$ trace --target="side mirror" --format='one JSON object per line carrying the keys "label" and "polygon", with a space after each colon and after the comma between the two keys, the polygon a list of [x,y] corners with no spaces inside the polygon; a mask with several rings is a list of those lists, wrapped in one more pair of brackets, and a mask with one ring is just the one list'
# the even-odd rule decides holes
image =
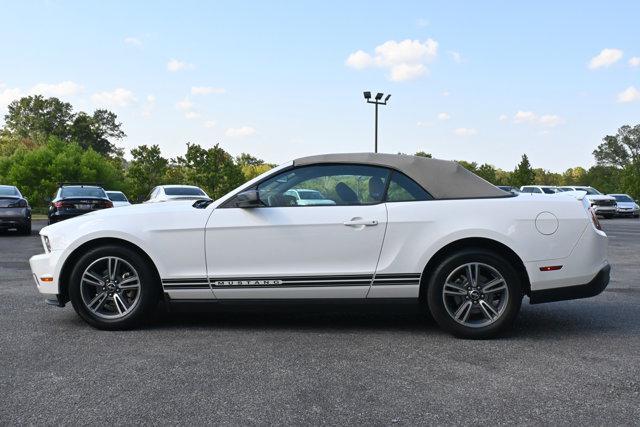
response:
{"label": "side mirror", "polygon": [[259,195],[259,192],[256,190],[247,190],[240,193],[236,196],[236,202],[237,200],[236,206],[240,208],[253,208],[262,206]]}

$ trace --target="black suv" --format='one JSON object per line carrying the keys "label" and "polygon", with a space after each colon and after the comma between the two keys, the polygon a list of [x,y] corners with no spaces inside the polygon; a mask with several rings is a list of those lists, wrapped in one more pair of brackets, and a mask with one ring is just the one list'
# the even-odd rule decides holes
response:
{"label": "black suv", "polygon": [[114,207],[112,203],[109,199],[103,188],[95,184],[71,183],[61,183],[54,197],[49,204],[48,215],[49,224],[80,215],[97,210]]}

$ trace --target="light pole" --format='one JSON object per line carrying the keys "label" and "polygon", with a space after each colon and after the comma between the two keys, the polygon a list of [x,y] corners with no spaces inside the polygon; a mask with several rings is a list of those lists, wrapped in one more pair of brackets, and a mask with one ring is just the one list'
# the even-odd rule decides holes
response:
{"label": "light pole", "polygon": [[377,93],[374,100],[371,100],[371,92],[367,91],[363,93],[367,103],[375,104],[375,133],[374,152],[377,153],[378,151],[378,105],[386,105],[388,100],[392,96],[389,93],[384,100],[385,101],[381,101],[384,95],[383,93]]}

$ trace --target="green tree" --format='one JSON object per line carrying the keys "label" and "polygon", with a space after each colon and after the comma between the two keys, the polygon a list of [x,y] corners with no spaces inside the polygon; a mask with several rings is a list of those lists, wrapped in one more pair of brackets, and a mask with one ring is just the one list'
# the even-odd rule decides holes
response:
{"label": "green tree", "polygon": [[131,150],[132,160],[129,165],[127,172],[127,180],[133,200],[148,195],[152,188],[162,183],[167,171],[168,161],[166,158],[162,157],[160,149],[158,145],[146,146],[148,145],[141,145]]}
{"label": "green tree", "polygon": [[478,166],[475,172],[478,176],[495,185],[499,185],[496,181],[496,174],[497,170],[494,166],[486,163]]}
{"label": "green tree", "polygon": [[244,166],[258,166],[264,164],[264,161],[251,155],[247,153],[242,153],[236,157],[236,162],[239,166],[243,167]]}
{"label": "green tree", "polygon": [[57,98],[45,98],[40,95],[35,95],[22,98],[11,103],[5,116],[5,125],[2,132],[3,138],[11,141],[14,147],[24,145],[28,147],[30,143],[37,145],[47,142],[49,137],[53,136],[63,141],[78,143],[84,149],[91,148],[98,153],[106,155],[122,156],[122,152],[115,147],[111,141],[121,139],[126,136],[122,129],[122,124],[118,122],[116,114],[104,109],[98,109],[91,115],[81,111],[74,115],[72,105],[61,101]]}
{"label": "green tree", "polygon": [[234,158],[217,144],[213,147],[209,149],[204,149],[200,145],[188,143],[185,156],[176,158],[176,164],[183,169],[185,180],[194,185],[198,185],[202,188],[214,199],[223,195],[245,182],[245,178],[242,169],[234,160]]}
{"label": "green tree", "polygon": [[432,154],[428,153],[424,151],[419,151],[415,153],[415,156],[430,158],[432,158]]}
{"label": "green tree", "polygon": [[567,169],[562,175],[561,180],[561,185],[566,185],[570,186],[575,185],[586,185],[587,179],[587,171],[582,167],[578,166],[576,167]]}
{"label": "green tree", "polygon": [[619,128],[616,135],[607,135],[603,138],[603,142],[592,152],[598,164],[598,165],[619,167],[620,169],[633,164],[640,165],[640,124],[633,126],[626,125]]}
{"label": "green tree", "polygon": [[97,182],[107,189],[124,189],[124,177],[122,169],[108,159],[91,149],[84,150],[77,144],[67,142],[51,135],[46,143],[33,149],[20,147],[10,156],[0,157],[0,182],[18,186],[20,190],[29,200],[31,205],[35,207],[45,206],[45,198],[51,196],[56,189],[59,182],[72,181]]}
{"label": "green tree", "polygon": [[521,161],[516,167],[511,176],[511,181],[510,185],[516,187],[520,187],[524,185],[533,184],[535,177],[535,173],[530,163],[527,155],[523,153]]}
{"label": "green tree", "polygon": [[67,140],[69,135],[69,127],[73,119],[72,108],[72,104],[60,101],[57,97],[45,98],[40,95],[34,95],[21,98],[10,103],[5,118],[4,132],[8,133],[19,138],[32,140],[44,143],[48,141],[49,136],[54,136],[62,140]]}
{"label": "green tree", "polygon": [[104,155],[117,154],[118,150],[109,139],[123,139],[126,135],[122,129],[122,124],[117,122],[117,114],[104,109],[98,109],[91,115],[81,112],[75,115],[69,129],[69,138],[79,144],[85,149],[90,148],[99,153]]}

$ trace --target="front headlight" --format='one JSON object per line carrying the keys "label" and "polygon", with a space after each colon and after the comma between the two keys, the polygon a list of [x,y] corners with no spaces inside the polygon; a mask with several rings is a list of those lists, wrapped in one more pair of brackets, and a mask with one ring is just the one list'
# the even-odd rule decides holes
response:
{"label": "front headlight", "polygon": [[49,239],[48,236],[44,235],[42,237],[43,247],[44,245],[45,252],[50,253],[51,251],[51,244]]}

